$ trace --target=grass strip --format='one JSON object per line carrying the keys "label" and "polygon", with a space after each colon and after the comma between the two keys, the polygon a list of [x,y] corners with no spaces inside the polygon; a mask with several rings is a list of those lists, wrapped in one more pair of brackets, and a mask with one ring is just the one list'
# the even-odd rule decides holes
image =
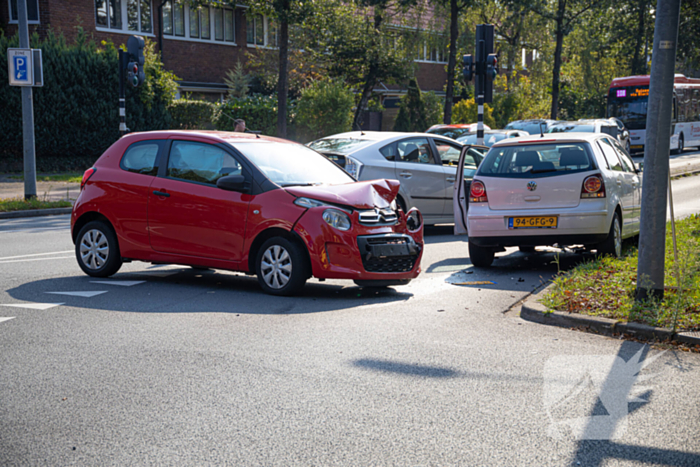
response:
{"label": "grass strip", "polygon": [[19,198],[0,199],[0,212],[6,212],[28,210],[30,210],[72,207],[71,202],[66,200],[54,201],[43,200],[36,198],[28,200],[18,197]]}
{"label": "grass strip", "polygon": [[676,222],[678,249],[678,263],[681,273],[680,290],[675,275],[675,265],[670,223],[667,223],[665,261],[665,291],[663,300],[640,303],[635,301],[637,282],[638,251],[636,246],[627,245],[624,256],[616,260],[611,257],[597,258],[578,265],[570,271],[559,274],[554,280],[554,288],[541,301],[548,309],[616,319],[621,321],[636,322],[658,327],[672,328],[675,310],[679,309],[677,329],[681,331],[700,330],[700,215],[696,214]]}
{"label": "grass strip", "polygon": [[[43,175],[38,175],[36,179],[39,182],[48,182],[55,181],[75,183],[80,183],[82,180],[82,174],[76,173],[65,173],[61,174]],[[12,175],[7,178],[17,180],[24,180],[24,175]]]}

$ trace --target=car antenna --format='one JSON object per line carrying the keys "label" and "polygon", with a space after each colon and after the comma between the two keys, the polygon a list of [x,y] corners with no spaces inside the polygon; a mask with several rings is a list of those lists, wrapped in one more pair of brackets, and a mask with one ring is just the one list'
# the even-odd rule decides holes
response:
{"label": "car antenna", "polygon": [[539,129],[540,127],[541,138],[543,138],[544,137],[543,132],[543,127],[544,123],[542,122],[540,122]]}
{"label": "car antenna", "polygon": [[246,129],[244,132],[248,133],[255,134],[258,139],[260,138],[260,135],[261,131],[250,130]]}

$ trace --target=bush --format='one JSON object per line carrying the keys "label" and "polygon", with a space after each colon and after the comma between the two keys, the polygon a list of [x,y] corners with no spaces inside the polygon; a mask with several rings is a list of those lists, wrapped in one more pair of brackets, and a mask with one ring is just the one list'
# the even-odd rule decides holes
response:
{"label": "bush", "polygon": [[217,105],[208,101],[181,99],[173,102],[168,108],[172,118],[171,128],[176,129],[206,129],[211,126],[215,111],[217,110]]}
{"label": "bush", "polygon": [[354,97],[352,91],[340,81],[317,81],[301,91],[301,96],[297,104],[296,121],[298,136],[304,141],[314,140],[326,136],[347,131],[352,128]]}
{"label": "bush", "polygon": [[[40,171],[50,167],[75,166],[78,161],[95,160],[119,137],[118,90],[118,51],[112,43],[104,42],[101,49],[80,29],[75,44],[67,45],[63,36],[57,36],[50,31],[43,42],[35,33],[30,40],[32,47],[42,49],[44,72],[44,86],[33,90],[37,167]],[[132,131],[166,129],[170,127],[171,117],[166,107],[171,103],[177,88],[173,74],[164,70],[151,42],[147,41],[144,49],[146,81],[140,88],[126,87],[126,123]],[[19,88],[10,86],[6,80],[0,84],[0,100],[4,108],[0,115],[0,157],[6,160],[21,160],[23,155],[21,93]],[[6,38],[3,33],[0,37],[0,63],[7,63],[7,47],[18,47],[18,37]]]}
{"label": "bush", "polygon": [[418,131],[424,131],[431,126],[435,124],[440,124],[443,122],[444,108],[444,98],[436,95],[434,91],[424,92],[423,94],[425,113],[426,117],[427,127]]}
{"label": "bush", "polygon": [[[453,107],[452,121],[454,124],[463,123],[468,124],[477,122],[478,116],[478,107],[473,98],[461,100]],[[493,116],[493,109],[489,104],[484,104],[484,124],[494,129],[497,128],[496,122]]]}
{"label": "bush", "polygon": [[[277,100],[276,96],[266,96],[258,94],[252,94],[242,99],[236,98],[230,99],[220,106],[214,116],[214,123],[217,130],[226,131],[233,131],[235,127],[234,120],[241,118],[245,120],[247,129],[257,131],[261,131],[263,135],[276,136],[277,124]],[[291,99],[288,103],[288,126],[291,126],[292,120],[294,116],[295,102]]]}
{"label": "bush", "polygon": [[409,82],[406,95],[401,98],[399,105],[399,111],[394,126],[394,131],[405,132],[423,132],[427,130],[429,125],[426,113],[425,101],[415,78],[412,78]]}

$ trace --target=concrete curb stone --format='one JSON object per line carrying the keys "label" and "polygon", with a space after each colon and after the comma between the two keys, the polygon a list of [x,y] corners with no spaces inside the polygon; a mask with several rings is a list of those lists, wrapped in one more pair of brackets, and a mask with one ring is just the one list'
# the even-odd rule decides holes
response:
{"label": "concrete curb stone", "polygon": [[72,208],[67,207],[65,208],[37,209],[33,210],[14,211],[8,212],[0,212],[0,219],[11,219],[18,218],[35,217],[57,215],[71,214]]}
{"label": "concrete curb stone", "polygon": [[554,326],[570,328],[584,328],[590,331],[603,335],[611,336],[615,333],[622,333],[649,340],[669,341],[674,340],[690,345],[700,345],[700,332],[690,332],[674,333],[671,329],[654,327],[634,322],[621,323],[613,319],[556,311],[548,312],[546,307],[538,301],[549,292],[554,284],[550,284],[535,295],[532,295],[522,303],[520,317],[527,321]]}

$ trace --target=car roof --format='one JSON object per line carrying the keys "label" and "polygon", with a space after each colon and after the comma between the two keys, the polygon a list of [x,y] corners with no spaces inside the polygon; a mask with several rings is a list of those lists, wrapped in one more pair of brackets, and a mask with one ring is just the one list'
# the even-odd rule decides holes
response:
{"label": "car roof", "polygon": [[381,141],[393,138],[402,137],[414,137],[418,136],[422,137],[441,138],[451,139],[440,135],[425,133],[413,132],[415,133],[403,132],[394,132],[372,131],[352,131],[354,132],[349,132],[332,135],[319,139],[339,139],[344,138],[371,141]]}
{"label": "car roof", "polygon": [[536,135],[531,135],[506,139],[495,143],[492,147],[498,147],[523,144],[537,144],[551,142],[586,142],[591,143],[598,139],[607,135],[602,133],[582,132],[565,132],[561,133],[548,133],[543,137]]}
{"label": "car roof", "polygon": [[163,139],[172,138],[180,136],[185,137],[196,137],[208,139],[218,143],[225,142],[225,143],[246,142],[279,142],[291,144],[300,144],[293,141],[280,138],[250,133],[219,131],[197,130],[156,130],[158,131],[136,132],[127,134],[122,138],[133,139],[138,141],[151,138],[154,139]]}

